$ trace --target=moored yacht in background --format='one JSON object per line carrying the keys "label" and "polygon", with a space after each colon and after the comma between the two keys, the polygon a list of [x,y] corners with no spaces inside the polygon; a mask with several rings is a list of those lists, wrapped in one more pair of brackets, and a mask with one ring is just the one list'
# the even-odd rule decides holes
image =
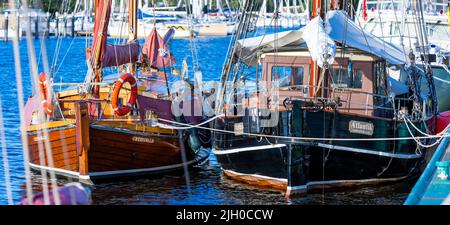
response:
{"label": "moored yacht in background", "polygon": [[[414,51],[417,63],[422,65],[424,60],[423,48],[420,44],[420,40],[421,36],[426,37],[428,44],[425,48],[425,51],[428,56],[428,60],[435,75],[433,76],[436,87],[437,97],[439,100],[438,107],[441,112],[450,110],[450,97],[447,95],[450,90],[450,46],[449,5],[448,1],[443,0],[421,1],[420,4],[414,4],[414,1],[408,0],[382,1],[371,0],[367,1],[360,1],[357,9],[355,21],[360,24],[367,31],[379,37],[388,42],[401,46],[404,51]],[[424,25],[424,29],[417,29],[416,25],[418,22],[416,12],[422,9]],[[423,64],[419,69],[424,70]]]}

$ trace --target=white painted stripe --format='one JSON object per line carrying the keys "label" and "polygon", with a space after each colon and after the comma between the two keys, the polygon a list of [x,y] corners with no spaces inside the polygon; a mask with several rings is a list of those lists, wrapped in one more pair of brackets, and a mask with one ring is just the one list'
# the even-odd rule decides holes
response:
{"label": "white painted stripe", "polygon": [[153,172],[162,170],[166,170],[175,169],[181,167],[185,165],[190,165],[196,162],[195,160],[191,160],[186,163],[182,163],[165,166],[149,168],[139,169],[121,170],[111,171],[97,172],[93,172],[89,173],[90,178],[91,177],[98,177],[116,175],[130,174],[134,173]]}
{"label": "white painted stripe", "polygon": [[284,144],[273,144],[275,145],[270,145],[258,146],[242,148],[233,149],[225,150],[218,150],[212,149],[212,152],[217,155],[231,154],[240,152],[251,151],[263,150],[275,148],[279,148],[286,147],[286,145]]}
{"label": "white painted stripe", "polygon": [[[81,177],[79,173],[77,172],[72,171],[64,169],[56,168],[45,166],[34,164],[30,162],[29,161],[29,165],[32,167],[39,169],[43,169],[49,171],[53,171],[60,174],[66,175],[70,175],[76,177]],[[89,179],[89,176],[82,176],[85,178]]]}
{"label": "white painted stripe", "polygon": [[433,78],[437,80],[445,83],[450,84],[450,82],[439,78],[440,77],[433,76]]}
{"label": "white painted stripe", "polygon": [[112,110],[116,111],[120,108],[118,107],[117,107]]}
{"label": "white painted stripe", "polygon": [[387,157],[397,158],[404,159],[411,159],[418,158],[422,157],[422,155],[414,154],[401,154],[384,152],[365,149],[348,147],[342,146],[330,145],[328,144],[318,143],[318,146],[321,147],[337,150],[347,151],[360,153],[376,155]]}
{"label": "white painted stripe", "polygon": [[132,108],[132,105],[129,103],[127,103],[126,106],[129,106],[127,107]]}
{"label": "white painted stripe", "polygon": [[45,104],[46,102],[46,100],[42,100],[41,103],[41,104]]}
{"label": "white painted stripe", "polygon": [[88,175],[79,175],[79,179],[88,180],[90,180],[90,176]]}
{"label": "white painted stripe", "polygon": [[58,168],[54,168],[46,166],[36,165],[38,164],[29,163],[30,166],[38,169],[42,169],[55,172],[64,175],[70,175],[76,177],[78,177],[84,179],[89,179],[93,177],[98,177],[114,175],[118,175],[129,174],[147,172],[153,172],[157,171],[174,169],[182,167],[185,165],[190,165],[196,162],[195,160],[191,160],[186,163],[182,163],[165,166],[149,168],[140,169],[120,170],[112,171],[96,172],[92,172],[88,174],[90,175],[81,175],[77,172],[67,170]]}
{"label": "white painted stripe", "polygon": [[120,77],[118,80],[118,81],[123,84],[124,83],[124,79],[123,81]]}
{"label": "white painted stripe", "polygon": [[268,180],[273,180],[282,182],[286,182],[287,184],[287,179],[278,178],[267,176],[256,174],[250,174],[240,173],[235,171],[223,169],[226,172],[231,173],[238,176],[248,176],[260,178]]}
{"label": "white painted stripe", "polygon": [[131,87],[136,87],[137,86],[137,82],[133,83],[135,84],[131,84]]}

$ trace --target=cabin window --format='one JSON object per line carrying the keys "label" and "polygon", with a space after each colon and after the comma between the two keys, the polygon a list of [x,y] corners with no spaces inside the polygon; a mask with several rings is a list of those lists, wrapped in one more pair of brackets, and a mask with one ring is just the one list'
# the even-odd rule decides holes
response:
{"label": "cabin window", "polygon": [[333,74],[332,79],[333,77],[332,86],[332,87],[339,88],[362,88],[362,80],[363,74],[362,70],[358,69],[354,70],[350,73],[349,74],[348,69],[344,68],[334,68],[332,72]]}
{"label": "cabin window", "polygon": [[363,73],[361,69],[357,69],[353,71],[353,76],[351,82],[351,88],[362,88],[362,83]]}
{"label": "cabin window", "polygon": [[303,85],[304,69],[303,67],[297,67],[277,66],[273,66],[272,69],[272,80],[274,81],[278,81],[279,83],[279,87],[285,87],[299,85]]}
{"label": "cabin window", "polygon": [[385,61],[379,61],[374,63],[374,73],[373,71],[374,77],[374,84],[375,94],[381,95],[385,95],[386,93],[386,72],[385,70],[386,66],[384,62]]}

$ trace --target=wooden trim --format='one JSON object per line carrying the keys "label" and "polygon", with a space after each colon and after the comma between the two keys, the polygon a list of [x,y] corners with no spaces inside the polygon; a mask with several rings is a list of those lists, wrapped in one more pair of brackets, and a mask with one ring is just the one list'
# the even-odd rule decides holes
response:
{"label": "wooden trim", "polygon": [[232,179],[245,183],[258,186],[260,187],[264,187],[283,191],[287,190],[288,184],[287,179],[273,178],[265,176],[263,176],[255,174],[244,174],[240,173],[230,170],[223,169],[224,174]]}
{"label": "wooden trim", "polygon": [[76,124],[76,133],[77,141],[76,139],[77,152],[79,160],[79,175],[88,175],[88,155],[90,146],[89,135],[89,114],[87,104],[85,101],[80,101],[75,104]]}

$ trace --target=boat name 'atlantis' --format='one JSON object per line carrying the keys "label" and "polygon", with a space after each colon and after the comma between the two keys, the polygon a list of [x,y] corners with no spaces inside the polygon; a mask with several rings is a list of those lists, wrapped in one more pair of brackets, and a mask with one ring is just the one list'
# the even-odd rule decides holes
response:
{"label": "boat name 'atlantis'", "polygon": [[352,133],[362,134],[372,136],[374,131],[374,126],[372,123],[368,122],[357,121],[351,120],[349,123],[349,131]]}

